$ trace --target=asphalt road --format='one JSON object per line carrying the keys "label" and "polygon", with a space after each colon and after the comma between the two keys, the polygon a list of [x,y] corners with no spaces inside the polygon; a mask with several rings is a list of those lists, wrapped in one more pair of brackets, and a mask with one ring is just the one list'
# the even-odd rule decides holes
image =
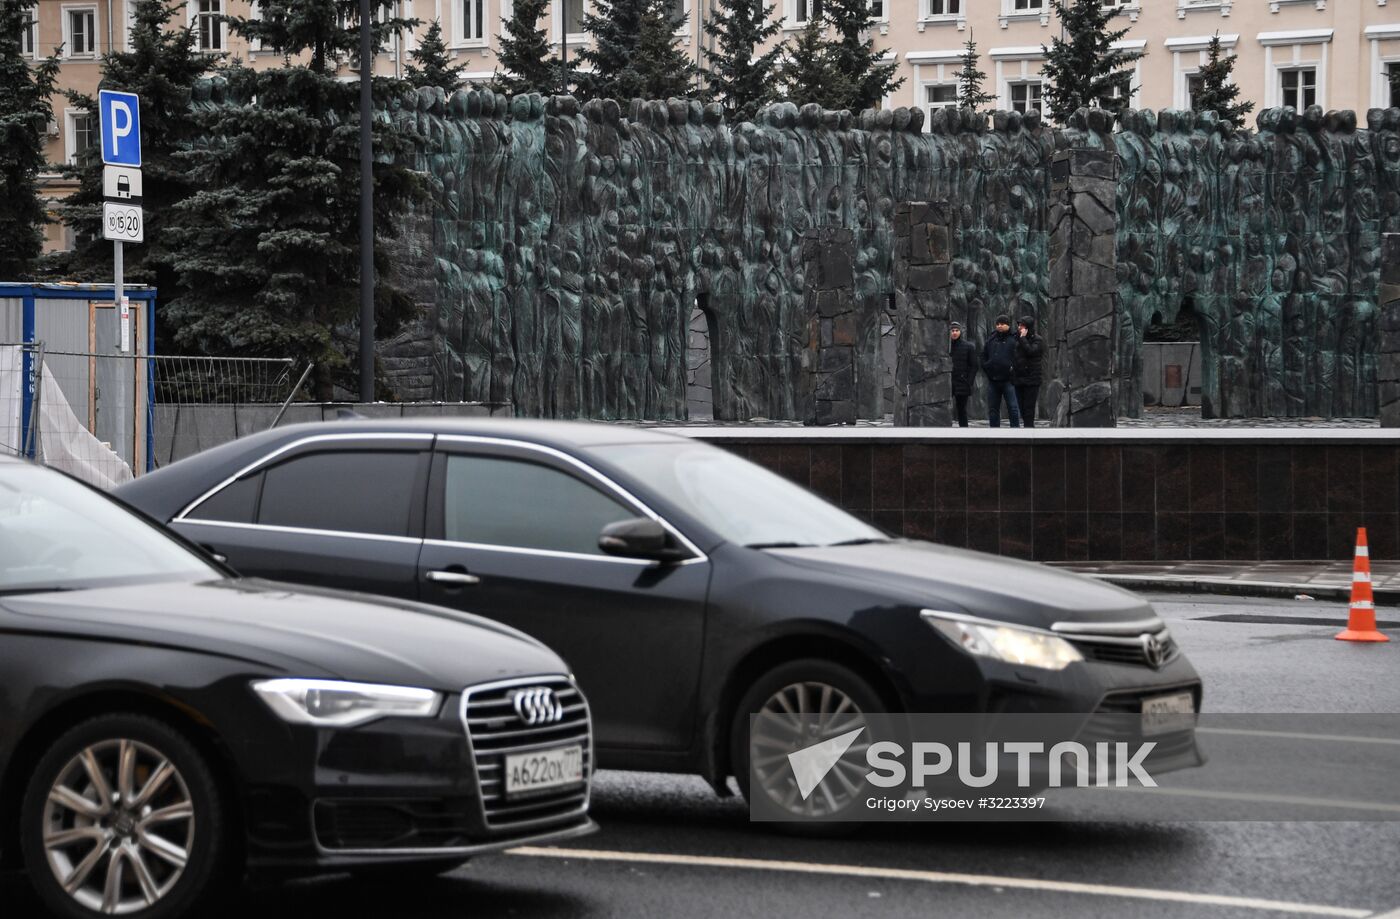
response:
{"label": "asphalt road", "polygon": [[[1395,798],[1399,785],[1352,767],[1368,747],[1349,738],[1369,713],[1400,713],[1400,631],[1388,645],[1360,646],[1333,641],[1337,627],[1290,623],[1288,619],[1345,618],[1342,604],[1161,595],[1153,600],[1206,680],[1206,713],[1352,713],[1354,718],[1297,719],[1298,733],[1330,732],[1330,741],[1260,737],[1257,742],[1293,745],[1280,759],[1310,762],[1308,801],[1348,801],[1352,809],[1310,811],[1349,822],[1201,821],[899,824],[868,826],[853,836],[831,839],[793,839],[749,823],[742,801],[717,799],[700,779],[603,772],[597,783],[593,810],[602,832],[564,847],[528,850],[485,858],[440,879],[400,884],[325,879],[242,893],[229,906],[229,915],[273,919],[329,915],[402,919],[461,917],[823,917],[876,916],[1235,917],[1314,916],[1400,919],[1400,809],[1370,813],[1354,805]],[[19,918],[37,910],[22,882],[0,881],[0,915]],[[1266,621],[1206,621],[1216,615],[1250,615]],[[1219,738],[1249,744],[1249,735]]]}

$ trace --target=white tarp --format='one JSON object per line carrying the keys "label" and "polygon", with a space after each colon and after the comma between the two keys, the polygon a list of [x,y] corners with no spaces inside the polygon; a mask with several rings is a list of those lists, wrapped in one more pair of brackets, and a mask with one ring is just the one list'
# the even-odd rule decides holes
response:
{"label": "white tarp", "polygon": [[[112,450],[92,435],[72,410],[50,368],[44,364],[39,388],[38,457],[44,463],[98,487],[109,489],[133,478],[130,467]],[[7,423],[11,392],[17,410],[23,397],[23,359],[19,348],[0,348],[0,427]],[[20,426],[16,419],[15,428]]]}
{"label": "white tarp", "polygon": [[22,348],[13,346],[0,347],[0,451],[16,454],[22,452],[23,444],[22,417],[23,369]]}

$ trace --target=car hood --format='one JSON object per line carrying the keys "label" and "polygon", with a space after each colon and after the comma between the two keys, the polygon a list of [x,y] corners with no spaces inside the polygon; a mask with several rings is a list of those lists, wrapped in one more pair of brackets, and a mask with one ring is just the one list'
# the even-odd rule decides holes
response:
{"label": "car hood", "polygon": [[1156,618],[1153,609],[1145,600],[1123,589],[1084,576],[1029,562],[914,540],[897,540],[872,544],[764,550],[790,564],[846,579],[861,579],[884,594],[908,604],[1045,628],[1056,622],[1109,623]]}
{"label": "car hood", "polygon": [[518,631],[486,619],[431,606],[328,589],[296,587],[254,579],[223,579],[207,581],[148,584],[5,597],[0,605],[17,616],[30,618],[34,628],[92,639],[160,645],[245,660],[295,676],[334,677],[357,681],[421,686],[446,691],[489,680],[568,671],[563,661],[543,644]]}

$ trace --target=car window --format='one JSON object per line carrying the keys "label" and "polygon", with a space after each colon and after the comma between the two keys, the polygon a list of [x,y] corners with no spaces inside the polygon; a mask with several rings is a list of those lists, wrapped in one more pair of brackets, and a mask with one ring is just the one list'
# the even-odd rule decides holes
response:
{"label": "car window", "polygon": [[453,455],[448,457],[444,498],[444,535],[447,540],[509,547],[603,555],[597,544],[600,531],[607,524],[638,516],[637,512],[571,475],[536,463],[491,457]]}
{"label": "car window", "polygon": [[71,589],[162,580],[220,577],[224,576],[195,553],[128,510],[56,472],[27,464],[7,463],[0,467],[0,591]]}
{"label": "car window", "polygon": [[258,518],[259,524],[392,536],[406,536],[420,454],[408,452],[342,450],[301,455],[271,467],[265,473]]}
{"label": "car window", "polygon": [[260,473],[231,483],[201,503],[186,516],[191,519],[250,524],[254,522],[262,474]]}

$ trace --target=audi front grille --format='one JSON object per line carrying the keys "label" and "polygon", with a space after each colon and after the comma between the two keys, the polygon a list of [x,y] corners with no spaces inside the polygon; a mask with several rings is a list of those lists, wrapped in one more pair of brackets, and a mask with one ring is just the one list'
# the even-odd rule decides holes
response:
{"label": "audi front grille", "polygon": [[[586,813],[593,766],[591,720],[586,700],[573,681],[564,676],[554,675],[495,682],[466,687],[462,695],[461,716],[478,776],[486,826],[493,830],[527,829],[561,823]],[[508,756],[577,745],[583,749],[583,784],[507,796],[506,791],[505,762]],[[559,705],[548,710],[559,715],[558,721],[532,725],[518,712],[514,696],[525,689],[550,689]]]}

